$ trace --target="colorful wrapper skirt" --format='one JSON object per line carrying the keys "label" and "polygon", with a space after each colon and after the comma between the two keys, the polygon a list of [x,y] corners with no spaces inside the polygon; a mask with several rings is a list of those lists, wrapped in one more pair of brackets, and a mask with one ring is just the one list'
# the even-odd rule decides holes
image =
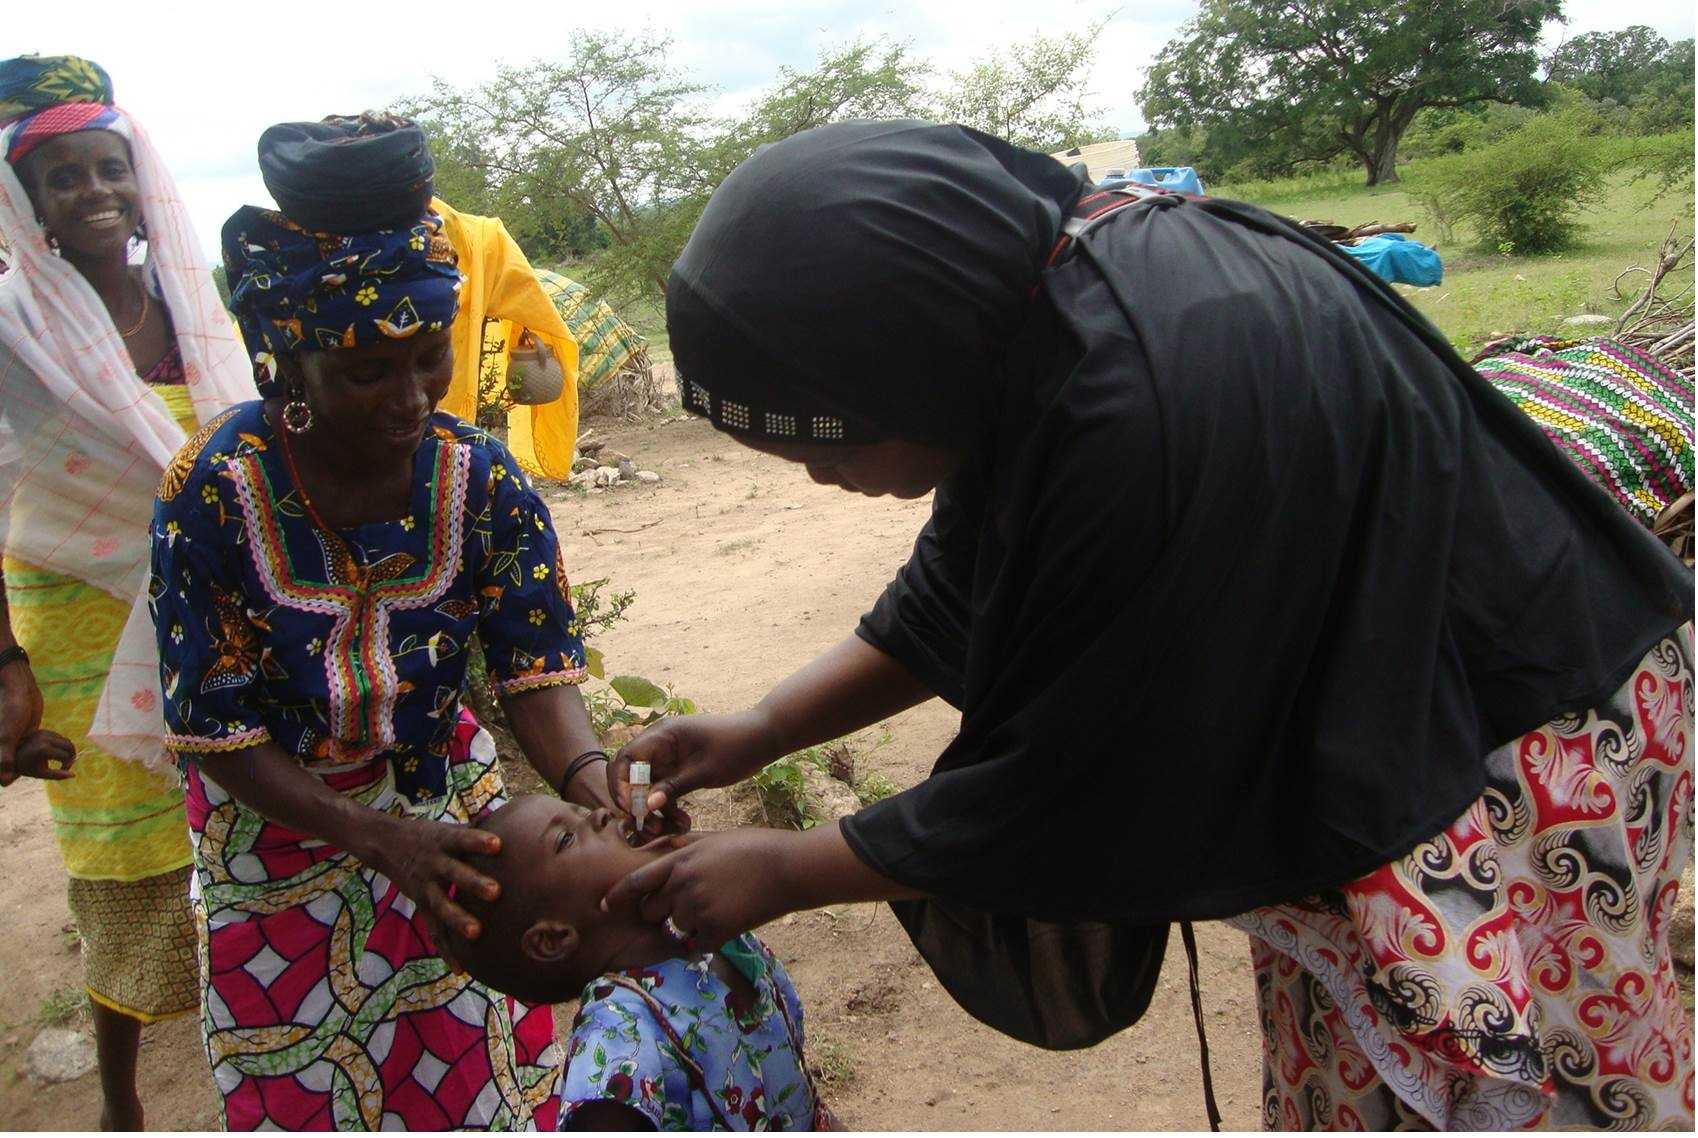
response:
{"label": "colorful wrapper skirt", "polygon": [[1667,936],[1682,871],[1691,855],[1693,807],[1691,627],[1654,646],[1614,697],[1598,708],[1552,721],[1489,754],[1486,793],[1456,822],[1404,858],[1335,891],[1300,902],[1259,909],[1230,922],[1250,933],[1264,1043],[1264,1125],[1270,1129],[1526,1129],[1534,1127],[1692,1130],[1694,1117],[1692,1017],[1681,1001]]}
{"label": "colorful wrapper skirt", "polygon": [[[197,910],[204,932],[201,942],[206,1049],[228,1129],[554,1129],[563,1054],[554,1040],[552,1009],[521,1004],[449,970],[432,949],[414,906],[389,880],[344,852],[275,825],[241,806],[191,764],[187,778],[188,817],[196,849]],[[445,796],[414,807],[396,792],[387,759],[335,772],[314,771],[330,786],[373,809],[463,824],[496,802],[502,790],[492,742],[467,716],[454,736]]]}
{"label": "colorful wrapper skirt", "polygon": [[[176,778],[112,756],[88,743],[87,735],[131,606],[87,582],[8,557],[3,567],[13,632],[31,655],[32,670],[44,696],[43,727],[66,736],[78,749],[74,778],[44,784],[55,835],[69,878],[69,905],[82,942],[87,992],[98,1003],[147,1023],[192,1011],[200,1001],[194,958],[195,929],[188,891],[189,844],[181,788]],[[184,430],[194,431],[194,412],[185,386],[155,386]]]}

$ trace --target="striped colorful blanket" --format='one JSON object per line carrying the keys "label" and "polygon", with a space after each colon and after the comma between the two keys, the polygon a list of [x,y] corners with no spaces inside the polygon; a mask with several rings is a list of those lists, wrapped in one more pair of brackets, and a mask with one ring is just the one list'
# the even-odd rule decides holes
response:
{"label": "striped colorful blanket", "polygon": [[539,282],[579,345],[579,381],[581,389],[591,389],[618,373],[635,354],[646,347],[646,341],[618,316],[607,303],[592,298],[586,286],[549,270],[539,268],[534,270]]}
{"label": "striped colorful blanket", "polygon": [[1670,504],[1694,488],[1694,384],[1646,353],[1608,338],[1569,340],[1537,336],[1493,343],[1472,363],[1476,370],[1538,423],[1555,444],[1634,516],[1650,528]]}

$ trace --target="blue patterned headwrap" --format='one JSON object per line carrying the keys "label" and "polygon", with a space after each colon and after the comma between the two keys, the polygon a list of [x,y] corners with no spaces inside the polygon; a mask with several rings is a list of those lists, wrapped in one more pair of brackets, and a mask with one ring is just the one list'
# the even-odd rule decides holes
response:
{"label": "blue patterned headwrap", "polygon": [[452,245],[443,234],[441,217],[428,211],[412,226],[350,235],[311,233],[274,211],[244,205],[227,220],[222,231],[223,259],[231,290],[230,304],[254,362],[255,378],[263,397],[277,396],[276,359],[304,351],[345,348],[400,339],[449,328],[457,312],[461,279]]}

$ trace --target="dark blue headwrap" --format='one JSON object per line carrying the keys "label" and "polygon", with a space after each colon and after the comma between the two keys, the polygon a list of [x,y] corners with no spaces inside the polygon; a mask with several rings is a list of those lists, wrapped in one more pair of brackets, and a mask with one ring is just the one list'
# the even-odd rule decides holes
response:
{"label": "dark blue headwrap", "polygon": [[308,232],[274,211],[244,205],[229,218],[222,231],[223,258],[231,290],[230,304],[254,363],[256,383],[266,398],[276,394],[276,358],[304,351],[335,349],[400,339],[448,328],[456,315],[461,281],[454,250],[442,231],[441,217],[428,212],[411,226],[347,235]]}

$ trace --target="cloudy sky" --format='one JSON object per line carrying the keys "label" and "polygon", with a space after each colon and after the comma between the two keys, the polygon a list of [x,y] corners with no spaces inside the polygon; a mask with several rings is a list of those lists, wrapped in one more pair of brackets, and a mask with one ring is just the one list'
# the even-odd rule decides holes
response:
{"label": "cloudy sky", "polygon": [[[66,0],[16,1],[5,16],[6,52],[77,53],[99,61],[112,74],[120,102],[146,125],[179,181],[205,247],[215,253],[218,227],[237,205],[269,202],[255,170],[254,141],[268,124],[378,106],[428,89],[433,76],[464,86],[490,77],[497,63],[563,56],[577,26],[610,26],[672,35],[677,66],[717,89],[727,107],[768,85],[781,65],[805,70],[823,47],[882,35],[905,41],[945,72],[1034,33],[1073,30],[1109,16],[1095,62],[1091,86],[1103,120],[1128,133],[1143,128],[1133,96],[1152,57],[1196,7],[1194,0],[1018,0],[710,0],[694,3],[636,0],[581,7],[556,0],[491,0],[475,3],[285,0],[281,3]],[[1672,40],[1695,33],[1692,0],[1569,0],[1567,27],[1552,27],[1549,40],[1641,22]]]}

